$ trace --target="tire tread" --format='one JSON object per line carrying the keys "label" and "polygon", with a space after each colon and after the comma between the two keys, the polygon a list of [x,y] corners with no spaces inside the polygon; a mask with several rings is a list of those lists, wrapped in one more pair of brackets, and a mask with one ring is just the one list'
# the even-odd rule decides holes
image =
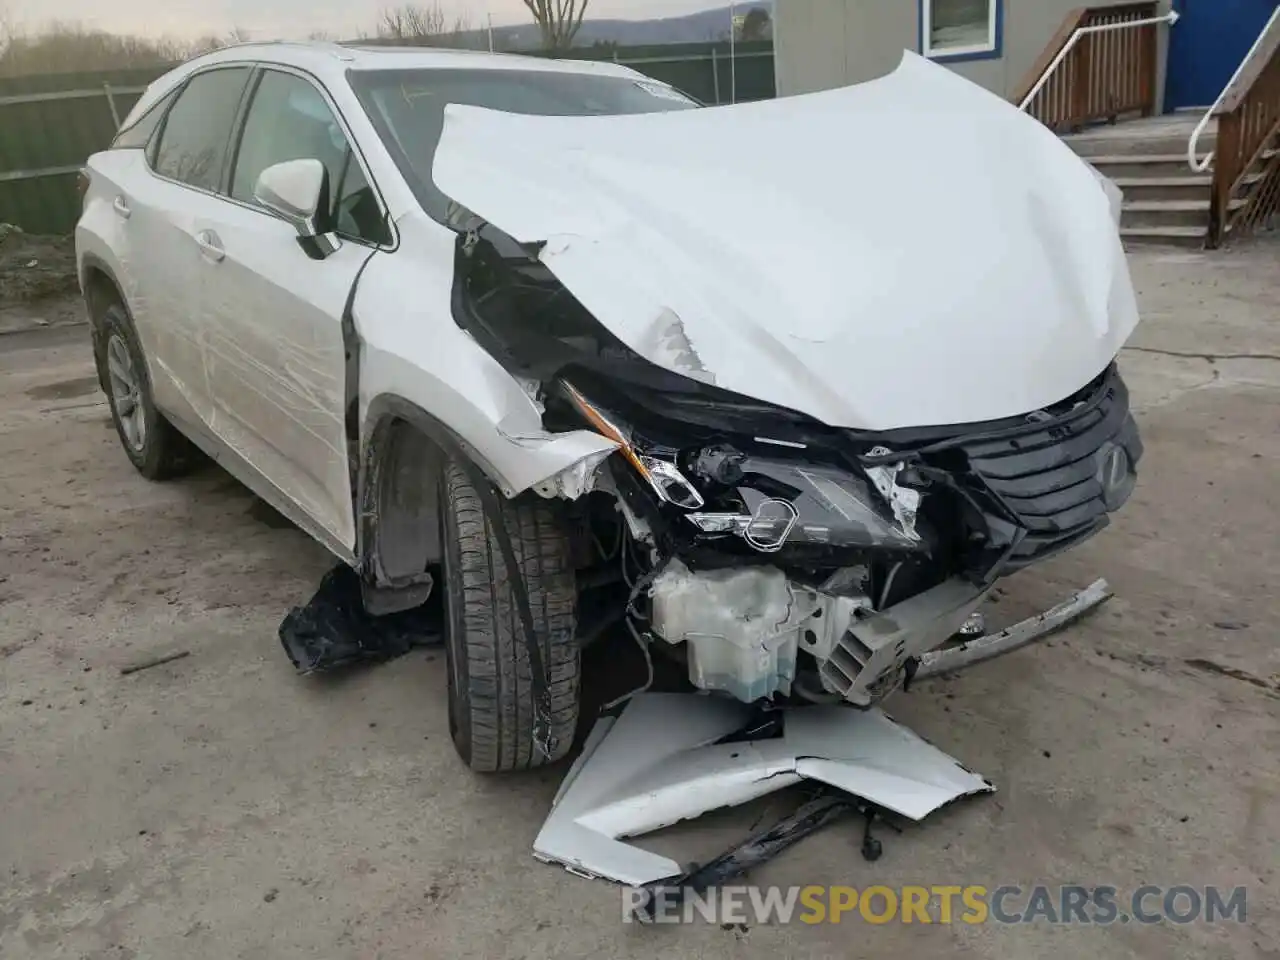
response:
{"label": "tire tread", "polygon": [[552,733],[557,745],[552,757],[545,757],[533,747],[535,707],[531,668],[523,628],[501,549],[490,532],[480,496],[464,469],[451,462],[446,473],[445,504],[452,511],[456,540],[457,565],[462,582],[460,619],[465,628],[454,649],[465,657],[466,690],[461,692],[461,708],[470,712],[469,750],[461,750],[474,770],[490,772],[529,769],[562,758],[570,749],[576,728],[580,691],[580,667],[576,633],[576,591],[568,541],[549,502],[537,500],[501,500],[501,517],[527,590],[532,617],[539,641],[550,694]]}

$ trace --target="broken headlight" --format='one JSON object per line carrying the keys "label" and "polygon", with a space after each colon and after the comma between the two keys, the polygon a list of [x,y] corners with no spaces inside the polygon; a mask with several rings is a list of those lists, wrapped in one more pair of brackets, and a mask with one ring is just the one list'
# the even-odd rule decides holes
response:
{"label": "broken headlight", "polygon": [[608,413],[592,403],[579,391],[565,380],[560,382],[571,402],[583,416],[598,432],[618,443],[624,456],[646,481],[661,501],[686,509],[699,509],[706,503],[700,493],[673,462],[650,456],[639,451],[633,443],[630,431]]}
{"label": "broken headlight", "polygon": [[[912,524],[902,523],[872,489],[868,481],[851,472],[829,465],[770,458],[745,456],[734,460],[728,476],[722,461],[716,471],[721,482],[727,480],[725,495],[713,498],[719,503],[736,503],[736,510],[690,512],[685,519],[707,534],[736,534],[757,550],[772,552],[790,544],[842,548],[889,547],[908,550],[922,549],[924,545]],[[703,476],[702,466],[723,458],[723,448],[702,452],[695,465],[695,475]]]}
{"label": "broken headlight", "polygon": [[775,552],[788,545],[839,548],[887,547],[914,551],[925,546],[914,527],[914,507],[905,515],[900,500],[918,500],[918,494],[898,488],[893,468],[877,468],[886,475],[866,476],[826,463],[748,455],[728,446],[714,446],[658,458],[636,441],[629,427],[563,380],[565,393],[582,416],[602,434],[616,441],[629,463],[646,482],[660,502],[682,509],[684,520],[706,536],[738,537],[760,552]]}

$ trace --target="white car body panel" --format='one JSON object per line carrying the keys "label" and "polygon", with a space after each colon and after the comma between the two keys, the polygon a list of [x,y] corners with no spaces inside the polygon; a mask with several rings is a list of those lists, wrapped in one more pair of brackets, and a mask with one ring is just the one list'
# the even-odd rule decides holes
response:
{"label": "white car body panel", "polygon": [[[541,259],[599,320],[643,356],[674,371],[844,426],[869,430],[978,421],[1027,412],[1072,394],[1109,363],[1136,323],[1136,307],[1107,192],[1056,137],[1002,102],[947,71],[909,55],[896,74],[871,84],[782,101],[649,115],[574,118],[530,117],[450,106],[435,163],[438,187],[520,241],[546,242]],[[357,517],[353,516],[347,412],[356,385],[361,451],[372,438],[378,398],[395,397],[436,419],[509,497],[533,488],[548,496],[581,494],[591,468],[618,445],[590,429],[550,434],[531,391],[454,322],[451,303],[457,235],[425,213],[347,82],[348,71],[398,67],[575,72],[646,79],[623,66],[435,51],[371,51],[288,43],[238,46],[196,59],[153,83],[131,111],[127,127],[194,71],[236,63],[278,65],[304,73],[325,89],[393,224],[394,242],[381,250],[348,241],[323,261],[307,258],[286,223],[258,209],[154,176],[139,150],[107,151],[90,158],[94,176],[77,239],[80,251],[110,265],[121,282],[147,358],[158,407],[230,450],[237,475],[274,504],[305,514],[307,528],[346,560],[358,553]],[[353,283],[354,344],[343,341],[343,311]],[[214,263],[195,240],[212,232],[226,256]],[[115,193],[129,196],[129,219],[111,213]],[[938,174],[934,145],[955,140]],[[358,356],[358,385],[348,381],[347,351]]]}
{"label": "white car body panel", "polygon": [[546,243],[539,258],[603,324],[640,355],[678,373],[805,413],[833,426],[872,431],[978,422],[1027,413],[1062,400],[1089,382],[1112,361],[1138,321],[1137,306],[1109,196],[1089,167],[1041,123],[946,69],[908,52],[896,72],[874,82],[810,95],[704,110],[626,116],[528,117],[451,104],[434,164],[435,182],[446,194],[523,243]]}
{"label": "white car body panel", "polygon": [[402,248],[395,257],[374,257],[361,280],[353,309],[361,339],[360,397],[364,440],[372,433],[369,408],[377,397],[395,397],[408,401],[434,417],[453,432],[508,497],[525,490],[589,457],[613,451],[618,444],[593,431],[584,430],[552,435],[543,428],[540,409],[523,387],[454,320],[450,309],[453,281],[453,259],[457,238],[455,233],[423,216],[409,218],[401,224]]}
{"label": "white car body panel", "polygon": [[806,780],[828,784],[916,821],[961,796],[994,791],[992,784],[876,709],[861,711],[841,706],[810,706],[787,711],[781,738],[717,743],[722,738],[745,727],[752,715],[748,706],[729,699],[685,694],[644,693],[632,698],[620,716],[599,719],[558,791],[550,814],[533,843],[535,856],[581,873],[638,886],[680,876],[685,868],[672,859],[621,841],[721,808],[735,806]]}
{"label": "white car body panel", "polygon": [[[367,167],[401,239],[394,256],[375,256],[364,272],[352,308],[360,341],[359,395],[362,443],[370,438],[369,403],[380,396],[393,396],[418,406],[452,431],[507,496],[514,496],[587,459],[606,455],[618,445],[588,430],[552,435],[543,429],[539,409],[522,386],[454,322],[450,310],[456,234],[424,214],[346,81],[346,70],[373,67],[511,69],[641,76],[619,65],[509,57],[482,57],[454,51],[362,51],[273,43],[268,62],[302,70],[323,85]],[[268,331],[247,329],[254,324],[236,284],[213,276],[207,288],[210,340],[198,373],[216,378],[215,397],[228,390],[231,401],[206,397],[195,413],[225,444],[348,548],[355,546],[345,448],[334,442],[342,438],[345,373],[340,335],[342,303],[332,299],[338,280],[305,294],[315,312],[306,317],[297,299],[268,283],[262,291],[294,302]],[[129,113],[126,128],[190,73],[212,66],[256,61],[251,45],[230,48],[186,64],[152,84]],[[223,219],[269,218],[221,199],[207,198],[225,209],[188,225],[191,236]],[[307,260],[291,240],[254,269],[288,279],[285,261]],[[244,355],[244,343],[224,332],[238,328],[249,340],[279,338],[255,356]],[[180,414],[190,405],[176,386],[160,406]],[[321,267],[368,250],[348,244]],[[201,260],[202,275],[233,272]],[[148,171],[139,151],[120,151],[134,157],[141,175]],[[266,435],[255,436],[250,426],[274,421]],[[321,312],[332,322],[319,334]],[[198,195],[174,183],[165,187]]]}
{"label": "white car body panel", "polygon": [[348,295],[365,261],[375,252],[368,247],[348,242],[323,260],[311,260],[299,246],[294,227],[263,210],[212,198],[192,227],[216,242],[224,252],[221,260],[199,255],[199,297],[205,370],[211,389],[209,429],[342,544],[355,544],[355,526],[345,419],[345,351],[341,320]]}
{"label": "white car body panel", "polygon": [[[216,198],[152,175],[140,150],[123,150],[100,153],[92,159],[97,173],[86,201],[86,213],[77,228],[77,245],[82,258],[89,251],[113,267],[122,286],[146,360],[156,404],[184,420],[206,423],[210,414],[210,395],[205,371],[196,297],[191,296],[200,286],[199,254],[192,238],[194,219],[202,205],[219,203]],[[102,236],[111,236],[110,243],[102,243]],[[119,210],[129,211],[126,219]]]}

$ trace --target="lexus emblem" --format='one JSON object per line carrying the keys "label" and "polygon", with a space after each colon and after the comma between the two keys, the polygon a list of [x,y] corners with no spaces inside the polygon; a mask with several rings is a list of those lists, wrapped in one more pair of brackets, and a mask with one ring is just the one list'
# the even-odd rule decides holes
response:
{"label": "lexus emblem", "polygon": [[1109,443],[1100,453],[1099,459],[1100,463],[1099,479],[1103,489],[1103,498],[1109,509],[1113,510],[1119,507],[1127,497],[1131,473],[1129,456],[1123,447],[1115,443]]}

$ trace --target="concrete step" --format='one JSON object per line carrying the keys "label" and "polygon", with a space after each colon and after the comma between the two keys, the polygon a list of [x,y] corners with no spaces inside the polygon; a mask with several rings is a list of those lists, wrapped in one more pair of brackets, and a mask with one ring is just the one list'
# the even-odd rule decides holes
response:
{"label": "concrete step", "polygon": [[1089,162],[1105,175],[1114,179],[1143,177],[1175,177],[1194,174],[1188,164],[1185,151],[1179,154],[1132,155],[1101,155],[1088,158]]}
{"label": "concrete step", "polygon": [[1161,226],[1182,226],[1203,228],[1207,222],[1210,203],[1207,193],[1202,199],[1190,200],[1125,200],[1122,209],[1122,226],[1142,227]]}
{"label": "concrete step", "polygon": [[[1189,133],[1180,132],[1150,133],[1143,135],[1115,135],[1105,136],[1086,132],[1064,138],[1077,154],[1087,159],[1103,156],[1129,156],[1178,155],[1185,158],[1188,149]],[[1216,130],[1206,130],[1197,142],[1197,151],[1202,156],[1216,147]]]}
{"label": "concrete step", "polygon": [[1195,175],[1189,174],[1185,176],[1146,176],[1112,177],[1113,181],[1123,192],[1127,201],[1181,200],[1189,201],[1207,199],[1212,185],[1212,176],[1208,174]]}
{"label": "concrete step", "polygon": [[1120,232],[1122,239],[1126,246],[1144,246],[1149,245],[1170,246],[1186,248],[1203,248],[1208,228],[1203,225],[1199,227],[1179,226],[1164,226],[1140,227],[1122,226]]}
{"label": "concrete step", "polygon": [[[1126,200],[1122,206],[1121,227],[1185,226],[1204,229],[1207,225],[1210,202],[1207,193],[1201,200]],[[1241,197],[1231,201],[1230,207],[1232,211],[1240,209],[1247,201]]]}
{"label": "concrete step", "polygon": [[[1187,162],[1187,150],[1179,154],[1113,154],[1084,157],[1102,173],[1113,179],[1124,177],[1198,177],[1210,177],[1213,172],[1212,166],[1202,174],[1196,174]],[[1262,166],[1266,165],[1280,150],[1264,150],[1262,154]],[[1208,151],[1203,149],[1198,151],[1202,160]],[[1258,174],[1251,174],[1254,180]]]}
{"label": "concrete step", "polygon": [[[1187,163],[1187,137],[1147,137],[1125,140],[1115,137],[1109,137],[1104,140],[1074,140],[1069,143],[1072,149],[1086,160],[1091,160],[1097,156],[1124,156],[1181,155],[1183,163]],[[1195,145],[1202,157],[1217,145],[1217,137],[1206,133]]]}
{"label": "concrete step", "polygon": [[[1079,155],[1089,158],[1101,156],[1166,155],[1186,155],[1189,141],[1202,117],[1193,114],[1175,113],[1092,127],[1063,138]],[[1202,154],[1214,148],[1217,134],[1217,119],[1212,117],[1198,138],[1197,147]]]}
{"label": "concrete step", "polygon": [[1265,173],[1256,170],[1245,175],[1243,179],[1241,188],[1239,192],[1242,195],[1241,200],[1235,202],[1232,206],[1238,206],[1243,200],[1247,199],[1252,188],[1260,182],[1265,179]]}

